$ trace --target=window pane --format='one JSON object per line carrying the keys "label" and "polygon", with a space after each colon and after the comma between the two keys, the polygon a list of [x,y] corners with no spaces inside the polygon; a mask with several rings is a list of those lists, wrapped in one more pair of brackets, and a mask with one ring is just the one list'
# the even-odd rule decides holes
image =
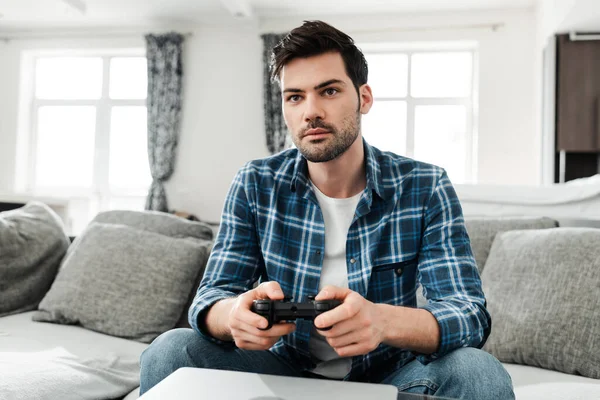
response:
{"label": "window pane", "polygon": [[406,97],[407,93],[408,71],[408,57],[404,54],[365,54],[367,60],[369,72],[368,77],[368,82],[372,89],[374,98],[389,97]]}
{"label": "window pane", "polygon": [[145,99],[147,96],[147,61],[145,57],[116,57],[111,59],[110,64],[110,73],[109,94],[112,99]]}
{"label": "window pane", "polygon": [[94,156],[96,113],[95,107],[89,106],[46,106],[38,108],[37,119],[36,180],[36,187],[57,187],[88,188],[92,187]]}
{"label": "window pane", "polygon": [[454,105],[415,106],[415,159],[444,167],[453,183],[466,183],[466,170],[467,166],[466,153],[466,107]]}
{"label": "window pane", "polygon": [[426,53],[414,54],[411,59],[411,95],[414,97],[431,97],[435,98],[444,97],[465,97],[470,95],[472,79],[472,52],[449,52],[447,53]]}
{"label": "window pane", "polygon": [[371,109],[368,114],[362,116],[362,132],[365,139],[369,144],[385,151],[390,151],[403,156],[406,152],[406,141],[407,109],[406,102],[402,101],[375,101]]}
{"label": "window pane", "polygon": [[109,183],[112,188],[146,188],[150,186],[151,178],[149,167],[147,145],[147,111],[145,106],[121,106],[112,108],[111,115]]}
{"label": "window pane", "polygon": [[102,92],[102,77],[103,62],[101,58],[95,57],[43,57],[36,60],[36,73],[35,94],[38,99],[100,99]]}

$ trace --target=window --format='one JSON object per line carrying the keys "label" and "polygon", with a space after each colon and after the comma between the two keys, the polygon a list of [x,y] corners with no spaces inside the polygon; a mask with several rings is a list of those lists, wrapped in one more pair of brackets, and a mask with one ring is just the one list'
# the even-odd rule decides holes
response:
{"label": "window", "polygon": [[445,50],[426,50],[412,49],[408,51],[369,51],[365,45],[364,51],[369,67],[369,83],[373,90],[374,104],[371,110],[362,120],[362,133],[369,143],[381,149],[440,166],[446,169],[451,180],[455,183],[475,183],[475,164],[474,98],[475,88],[474,83],[476,55],[473,48]]}
{"label": "window", "polygon": [[29,151],[27,166],[26,188],[29,193],[88,200],[86,215],[77,223],[84,226],[97,212],[114,208],[131,209],[143,209],[146,194],[151,182],[147,152],[147,116],[146,103],[147,83],[146,58],[137,51],[125,54],[37,55],[31,58],[32,82]]}

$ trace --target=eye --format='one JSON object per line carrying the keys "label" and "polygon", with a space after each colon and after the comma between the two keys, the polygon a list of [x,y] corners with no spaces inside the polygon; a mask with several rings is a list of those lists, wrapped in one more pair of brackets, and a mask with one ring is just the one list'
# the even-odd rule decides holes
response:
{"label": "eye", "polygon": [[338,93],[338,90],[334,88],[328,88],[323,92],[328,96],[332,96]]}
{"label": "eye", "polygon": [[301,96],[299,95],[290,95],[292,96],[288,96],[287,101],[290,102],[298,102],[301,98]]}

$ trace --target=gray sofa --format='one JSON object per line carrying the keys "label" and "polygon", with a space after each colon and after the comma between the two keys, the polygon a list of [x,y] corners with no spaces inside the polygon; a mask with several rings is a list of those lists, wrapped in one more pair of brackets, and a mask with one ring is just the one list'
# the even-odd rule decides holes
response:
{"label": "gray sofa", "polygon": [[[10,242],[13,256],[19,243],[29,254],[41,242],[45,251],[62,252],[62,259],[49,266],[30,265],[27,273],[45,277],[26,284],[27,274],[9,276],[28,290],[24,300],[11,303],[14,311],[0,309],[0,361],[0,398],[23,399],[88,399],[136,398],[139,374],[138,357],[154,336],[174,327],[186,325],[186,310],[202,275],[212,243],[214,227],[165,214],[118,211],[99,214],[84,233],[69,246],[55,216],[42,204],[30,204],[23,209],[0,214],[0,274],[7,272],[8,262],[3,263],[3,246]],[[517,399],[560,399],[600,398],[600,357],[596,350],[600,344],[600,222],[531,218],[467,219],[467,227],[493,319],[492,334],[484,348],[502,361],[513,379]],[[0,280],[0,305],[5,304],[8,295],[15,297]],[[42,238],[35,236],[34,223],[44,227]],[[24,235],[5,234],[8,229],[26,230]]]}

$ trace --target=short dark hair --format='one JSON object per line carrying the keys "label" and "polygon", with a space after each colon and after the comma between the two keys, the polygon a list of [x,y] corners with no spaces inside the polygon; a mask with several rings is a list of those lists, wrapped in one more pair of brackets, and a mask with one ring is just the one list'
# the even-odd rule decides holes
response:
{"label": "short dark hair", "polygon": [[322,21],[304,21],[303,25],[294,29],[289,33],[273,48],[270,66],[272,79],[279,81],[280,74],[284,66],[295,58],[305,58],[331,52],[338,52],[342,56],[346,71],[358,92],[359,87],[367,83],[368,73],[367,62],[363,54],[356,46],[353,39],[348,35]]}

